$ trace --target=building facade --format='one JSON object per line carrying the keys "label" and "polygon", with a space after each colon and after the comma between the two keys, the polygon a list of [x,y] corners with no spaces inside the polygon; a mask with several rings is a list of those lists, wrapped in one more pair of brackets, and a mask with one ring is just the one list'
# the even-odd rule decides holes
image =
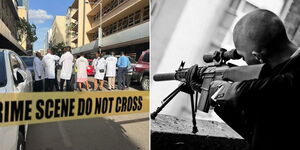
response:
{"label": "building facade", "polygon": [[17,22],[19,19],[18,13],[17,10],[17,2],[14,0],[1,0],[0,3],[0,48],[10,49],[13,50],[19,54],[25,55],[25,49],[18,43],[17,38],[18,34],[17,29]]}
{"label": "building facade", "polygon": [[52,26],[51,31],[50,42],[52,45],[56,45],[60,43],[62,43],[66,44],[67,41],[66,36],[66,16],[55,16]]}
{"label": "building facade", "polygon": [[[26,19],[24,20],[28,21],[28,11],[25,6],[19,6],[19,4],[17,8],[18,14],[20,19]],[[27,50],[30,46],[30,45],[27,41],[27,37],[28,36],[24,35],[19,42],[19,45],[20,43],[22,47]]]}
{"label": "building facade", "polygon": [[71,7],[75,11],[72,17],[75,21],[76,26],[72,29],[77,33],[72,42],[78,46],[71,51],[75,54],[84,53],[91,54],[99,51],[108,53],[112,51],[116,52],[117,54],[123,51],[134,58],[138,58],[143,51],[149,49],[149,0],[84,0],[86,1],[75,0]]}
{"label": "building facade", "polygon": [[52,28],[51,28],[47,31],[44,43],[44,49],[46,50],[50,48],[50,44],[52,35]]}

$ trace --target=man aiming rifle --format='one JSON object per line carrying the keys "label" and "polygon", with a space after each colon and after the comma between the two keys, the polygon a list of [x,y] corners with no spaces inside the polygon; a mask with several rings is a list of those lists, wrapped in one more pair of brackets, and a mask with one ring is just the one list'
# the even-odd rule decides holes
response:
{"label": "man aiming rifle", "polygon": [[250,149],[293,149],[298,146],[296,139],[297,134],[293,135],[295,133],[299,133],[299,126],[296,125],[297,112],[298,88],[300,84],[300,50],[288,39],[284,25],[278,16],[267,10],[257,10],[246,15],[238,21],[234,29],[233,36],[234,43],[238,54],[241,55],[248,65],[265,63],[258,78],[239,82],[228,82],[220,80],[211,82],[210,91],[211,95],[216,94],[215,99],[217,103],[215,107],[215,112],[228,124],[248,141],[250,145]]}
{"label": "man aiming rifle", "polygon": [[[249,144],[251,150],[282,149],[293,149],[299,145],[294,135],[298,136],[299,130],[296,121],[298,108],[296,104],[299,98],[297,89],[300,84],[300,49],[288,39],[285,28],[280,18],[273,13],[267,10],[256,10],[246,15],[238,21],[234,29],[233,38],[236,50],[228,51],[221,49],[212,55],[207,55],[202,58],[207,62],[214,60],[216,62],[214,66],[209,66],[199,67],[195,65],[189,68],[183,68],[184,64],[183,62],[175,73],[157,74],[153,77],[155,81],[174,80],[178,80],[182,82],[179,87],[164,99],[161,106],[151,114],[151,119],[155,119],[157,115],[172,99],[178,92],[184,92],[191,95],[191,103],[193,123],[193,133],[198,132],[195,117],[196,108],[207,113],[210,105],[213,105],[216,113],[230,126],[242,136]],[[241,56],[249,66],[235,67],[229,67],[226,63],[229,59],[240,58]],[[196,103],[193,99],[194,91],[196,91]],[[198,103],[197,93],[201,93]]]}

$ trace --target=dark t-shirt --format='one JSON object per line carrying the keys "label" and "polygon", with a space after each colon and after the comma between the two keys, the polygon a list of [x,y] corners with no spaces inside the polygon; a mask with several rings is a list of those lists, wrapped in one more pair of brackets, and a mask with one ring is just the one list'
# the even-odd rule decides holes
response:
{"label": "dark t-shirt", "polygon": [[264,66],[261,72],[259,79],[243,81],[236,86],[236,94],[233,99],[220,102],[220,106],[215,108],[216,113],[228,124],[249,142],[251,149],[287,149],[299,146],[297,142],[300,125],[298,125],[298,111],[300,108],[298,105],[300,90],[298,90],[300,85],[300,55],[298,55],[276,66],[275,68],[271,69],[268,66]]}

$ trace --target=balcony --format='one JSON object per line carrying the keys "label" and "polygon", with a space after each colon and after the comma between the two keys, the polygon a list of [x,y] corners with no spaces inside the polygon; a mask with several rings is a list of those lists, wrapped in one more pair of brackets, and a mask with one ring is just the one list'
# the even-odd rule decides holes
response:
{"label": "balcony", "polygon": [[70,7],[70,8],[77,9],[78,9],[78,1],[80,0],[74,0],[74,1]]}
{"label": "balcony", "polygon": [[74,36],[73,34],[72,42],[76,44],[78,41],[78,35],[76,33]]}
{"label": "balcony", "polygon": [[[123,3],[116,7],[108,13],[103,15],[102,22],[102,27],[104,27],[112,24],[123,19],[129,15],[130,14],[132,14],[139,10],[143,11],[142,10],[145,6],[149,5],[148,1],[144,0],[124,0]],[[98,29],[101,23],[99,18],[96,18],[94,22],[91,23],[92,28],[87,32],[89,33],[95,33]],[[92,19],[94,19],[93,17]]]}
{"label": "balcony", "polygon": [[75,20],[78,20],[78,10],[77,8],[74,14],[73,14],[71,18]]}
{"label": "balcony", "polygon": [[[121,47],[136,44],[142,43],[149,42],[149,22],[147,22],[130,28],[126,30],[112,34],[103,38],[103,45],[101,49],[103,50],[107,49]],[[98,41],[99,40],[95,40],[88,44],[82,46],[78,48],[72,50],[73,55],[74,54],[78,54],[82,52],[88,52],[96,50],[99,48]]]}
{"label": "balcony", "polygon": [[74,23],[74,25],[72,29],[72,31],[78,32],[78,23]]}
{"label": "balcony", "polygon": [[149,36],[149,22],[148,22],[141,24],[127,29],[110,35],[103,38],[103,47],[113,45],[127,42],[132,41],[138,40],[139,39],[148,38]]}

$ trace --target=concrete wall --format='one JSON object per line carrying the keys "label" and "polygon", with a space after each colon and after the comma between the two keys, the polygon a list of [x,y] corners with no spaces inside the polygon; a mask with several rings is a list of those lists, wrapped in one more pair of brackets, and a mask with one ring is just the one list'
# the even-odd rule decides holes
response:
{"label": "concrete wall", "polygon": [[16,22],[18,18],[17,10],[15,5],[14,4],[12,0],[1,0],[0,3],[0,18],[9,29],[11,33],[12,36],[16,39],[17,39],[17,27]]}

